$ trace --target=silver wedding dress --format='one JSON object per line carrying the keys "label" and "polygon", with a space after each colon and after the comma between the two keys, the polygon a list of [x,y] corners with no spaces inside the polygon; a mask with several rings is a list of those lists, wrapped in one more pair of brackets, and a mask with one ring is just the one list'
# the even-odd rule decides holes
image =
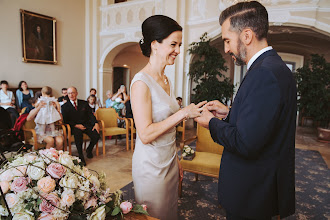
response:
{"label": "silver wedding dress", "polygon": [[[142,143],[137,132],[136,144],[132,162],[132,174],[134,186],[136,203],[141,204],[146,204],[150,216],[158,218],[162,220],[176,220],[178,215],[177,211],[178,203],[178,194],[179,172],[176,148],[176,130],[174,126],[155,140],[146,145]],[[179,106],[172,92],[172,86],[170,83],[171,91],[169,96],[165,91],[152,77],[145,73],[140,72],[135,75],[131,83],[131,87],[136,81],[143,81],[149,88],[151,94],[152,104],[152,118],[153,124],[164,120],[179,110]]]}

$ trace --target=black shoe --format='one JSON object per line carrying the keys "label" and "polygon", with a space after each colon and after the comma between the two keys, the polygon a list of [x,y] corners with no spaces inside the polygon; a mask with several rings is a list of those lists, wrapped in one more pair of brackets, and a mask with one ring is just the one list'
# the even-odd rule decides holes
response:
{"label": "black shoe", "polygon": [[87,158],[91,159],[92,157],[93,159],[93,155],[92,151],[86,151],[87,153]]}
{"label": "black shoe", "polygon": [[81,160],[80,165],[85,166],[86,166],[86,163],[83,156],[79,156],[80,160]]}
{"label": "black shoe", "polygon": [[82,166],[86,166],[86,163],[84,159],[81,159],[80,165],[81,164]]}

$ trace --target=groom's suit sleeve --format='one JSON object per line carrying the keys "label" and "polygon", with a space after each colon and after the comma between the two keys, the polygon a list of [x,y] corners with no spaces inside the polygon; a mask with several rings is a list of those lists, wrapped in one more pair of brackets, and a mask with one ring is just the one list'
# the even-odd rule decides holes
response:
{"label": "groom's suit sleeve", "polygon": [[267,141],[270,139],[276,125],[280,110],[280,103],[281,95],[279,86],[276,78],[272,72],[268,69],[260,67],[250,71],[248,76],[242,84],[240,90],[240,95],[232,107],[231,111],[235,111],[235,115],[236,119],[234,123],[229,119],[229,122],[223,121],[216,118],[212,118],[209,123],[209,127],[211,135],[214,141],[224,146],[225,150],[229,151],[242,157],[249,159],[257,158],[259,154],[267,145]]}

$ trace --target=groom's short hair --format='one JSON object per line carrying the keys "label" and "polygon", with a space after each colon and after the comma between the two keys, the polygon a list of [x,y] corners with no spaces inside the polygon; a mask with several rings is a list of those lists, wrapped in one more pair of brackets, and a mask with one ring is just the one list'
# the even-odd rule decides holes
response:
{"label": "groom's short hair", "polygon": [[263,5],[256,1],[252,1],[250,2],[241,2],[229,7],[222,12],[219,18],[220,25],[222,25],[226,19],[230,19],[230,29],[240,34],[245,28],[249,28],[255,33],[258,40],[267,39],[267,35],[269,27],[268,16],[267,10]]}

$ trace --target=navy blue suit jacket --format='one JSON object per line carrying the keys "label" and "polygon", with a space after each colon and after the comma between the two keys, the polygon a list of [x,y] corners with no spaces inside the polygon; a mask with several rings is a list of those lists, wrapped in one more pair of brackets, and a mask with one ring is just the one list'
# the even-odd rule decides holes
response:
{"label": "navy blue suit jacket", "polygon": [[210,120],[209,127],[211,135],[214,141],[224,146],[224,150],[220,167],[218,196],[220,204],[228,211],[234,215],[250,218],[264,218],[280,214],[281,218],[293,214],[295,210],[295,180],[294,176],[295,162],[296,95],[296,83],[290,70],[273,49],[264,53],[255,60],[243,80],[238,91],[228,117],[224,122],[214,117]]}

